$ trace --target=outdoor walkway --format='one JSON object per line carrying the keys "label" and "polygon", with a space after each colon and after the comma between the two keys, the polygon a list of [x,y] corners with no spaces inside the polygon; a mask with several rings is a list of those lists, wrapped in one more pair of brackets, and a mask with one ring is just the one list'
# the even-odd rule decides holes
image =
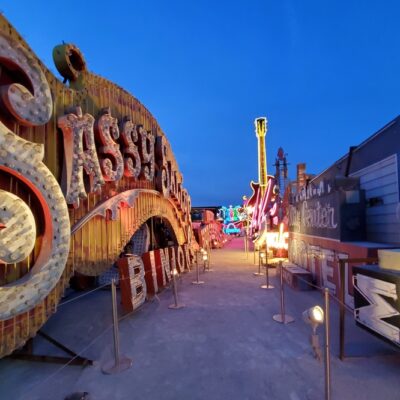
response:
{"label": "outdoor walkway", "polygon": [[[120,323],[121,339],[121,353],[133,359],[133,368],[117,375],[102,375],[101,366],[112,357],[112,329],[101,335],[111,322],[110,291],[98,291],[62,306],[42,330],[78,351],[88,347],[84,354],[99,361],[94,366],[86,368],[35,363],[5,359],[0,361],[0,399],[63,400],[66,395],[76,391],[88,391],[92,400],[244,400],[275,399],[288,400],[324,399],[323,366],[312,357],[309,341],[310,328],[302,321],[301,313],[311,305],[322,304],[322,296],[318,291],[304,292],[287,290],[287,312],[297,320],[292,324],[282,325],[272,321],[272,315],[279,312],[278,283],[273,277],[274,290],[263,290],[258,287],[265,279],[253,276],[254,266],[252,252],[248,258],[242,250],[242,239],[235,239],[226,249],[212,251],[211,262],[214,271],[200,275],[206,284],[198,286],[190,284],[195,278],[195,271],[185,274],[179,284],[180,299],[187,306],[179,310],[167,309],[173,299],[171,290],[163,290],[158,299],[147,303],[136,313]],[[392,348],[354,325],[352,317],[348,316],[348,352],[363,354],[363,358],[350,358],[342,362],[337,359],[337,305],[332,303],[332,372],[333,400],[377,400],[400,399],[400,355]],[[49,351],[47,344],[39,343],[38,350]]]}

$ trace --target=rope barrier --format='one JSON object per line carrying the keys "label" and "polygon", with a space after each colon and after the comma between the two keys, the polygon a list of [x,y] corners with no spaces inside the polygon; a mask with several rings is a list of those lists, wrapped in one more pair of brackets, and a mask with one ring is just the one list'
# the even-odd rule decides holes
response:
{"label": "rope barrier", "polygon": [[110,324],[106,329],[95,338],[86,346],[66,363],[64,364],[58,369],[53,373],[48,376],[41,381],[31,386],[29,390],[25,393],[27,394],[31,394],[32,390],[36,390],[51,379],[53,378],[63,370],[71,363],[77,358],[79,357],[95,343],[107,332],[113,327],[113,324]]}
{"label": "rope barrier", "polygon": [[[51,379],[53,378],[79,357],[94,344],[111,329],[115,325],[110,324],[106,329],[97,336],[87,345],[82,349],[74,356],[53,373],[41,381],[37,383],[30,387],[30,389],[25,393],[30,393],[34,390],[36,390]],[[62,304],[64,305],[73,301],[80,299],[85,296],[89,295],[98,290],[107,286],[110,286],[110,284],[104,284],[99,287],[92,290],[84,294],[70,300]],[[138,309],[132,311],[119,318],[118,319],[118,323],[122,321],[133,315]],[[155,295],[155,298],[160,302],[159,296]],[[124,278],[119,281],[128,280],[131,278]],[[15,327],[15,324],[11,325]]]}
{"label": "rope barrier", "polygon": [[[353,313],[353,309],[350,307],[345,303],[340,301],[331,291],[332,290],[331,288],[327,288],[329,290],[329,294],[332,298],[334,300],[339,304],[343,305],[349,312]],[[309,286],[316,289],[321,291],[325,289],[325,287],[320,286],[312,283],[299,276],[297,276],[297,279],[303,282]],[[284,269],[287,267],[283,266]]]}
{"label": "rope barrier", "polygon": [[[83,298],[89,295],[106,287],[110,287],[112,283],[107,283],[86,292],[82,294],[72,298],[65,301],[61,301],[56,305],[46,311],[46,317],[49,317],[56,312],[58,308]],[[11,319],[5,320],[6,321],[12,321],[8,324],[5,324],[3,327],[4,330],[13,328],[13,327],[25,325],[29,321],[38,319],[38,315],[33,314],[25,317],[20,321],[14,321],[15,318],[19,318],[17,316]],[[132,279],[128,277],[117,280],[121,282],[126,281]],[[171,289],[172,279],[165,288]],[[159,297],[155,293],[154,298],[160,302]],[[3,319],[0,323],[4,321]],[[181,273],[179,277],[181,277]]]}
{"label": "rope barrier", "polygon": [[[106,283],[108,284],[104,284],[96,288],[82,294],[71,299],[65,301],[61,301],[58,306],[61,307],[69,303],[77,300],[90,294],[99,290],[103,288],[111,285],[111,283]],[[121,281],[122,281],[127,278],[123,278],[125,279],[121,279]]]}

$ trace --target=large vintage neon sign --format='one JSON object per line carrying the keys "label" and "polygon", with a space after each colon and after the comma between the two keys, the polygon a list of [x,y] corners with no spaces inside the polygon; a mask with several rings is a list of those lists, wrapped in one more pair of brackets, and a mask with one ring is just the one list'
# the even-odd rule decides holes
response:
{"label": "large vintage neon sign", "polygon": [[[156,175],[156,187],[165,197],[172,196],[178,205],[188,218],[190,207],[190,199],[186,190],[182,188],[182,179],[179,173],[172,169],[172,164],[168,159],[168,150],[163,137],[155,138],[151,131],[146,131],[142,125],[136,125],[125,117],[121,126],[121,136],[117,119],[111,116],[109,110],[104,110],[96,123],[93,116],[89,114],[83,114],[81,108],[77,108],[58,119],[58,126],[62,130],[64,139],[64,153],[65,159],[63,175],[63,185],[67,203],[75,207],[79,207],[79,200],[87,197],[84,180],[84,172],[88,175],[90,183],[89,192],[99,191],[106,181],[119,181],[123,175],[135,180],[139,179],[152,181]],[[119,140],[118,144],[115,140]]]}
{"label": "large vintage neon sign", "polygon": [[[34,336],[56,308],[74,270],[93,276],[98,275],[101,268],[110,266],[134,232],[151,217],[162,218],[170,223],[178,244],[191,243],[192,233],[190,222],[190,198],[183,186],[183,180],[168,142],[157,122],[139,101],[119,87],[87,71],[85,62],[77,47],[70,45],[56,46],[53,54],[57,69],[69,84],[63,84],[44,67],[4,17],[0,16],[0,95],[3,106],[0,110],[0,246],[0,357],[8,354]],[[9,269],[6,264],[15,264]]]}

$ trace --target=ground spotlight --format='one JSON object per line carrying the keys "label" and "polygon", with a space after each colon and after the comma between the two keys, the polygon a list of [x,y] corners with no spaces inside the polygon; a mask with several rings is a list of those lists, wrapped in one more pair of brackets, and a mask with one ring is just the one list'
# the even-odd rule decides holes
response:
{"label": "ground spotlight", "polygon": [[324,324],[324,313],[323,309],[319,306],[315,306],[308,309],[303,312],[303,320],[312,327],[311,344],[315,358],[317,358],[320,362],[322,359],[322,352],[317,331],[318,326]]}
{"label": "ground spotlight", "polygon": [[319,306],[315,306],[310,308],[303,312],[303,319],[306,323],[310,324],[313,330],[313,334],[316,334],[316,330],[318,326],[324,323],[324,313],[323,309]]}

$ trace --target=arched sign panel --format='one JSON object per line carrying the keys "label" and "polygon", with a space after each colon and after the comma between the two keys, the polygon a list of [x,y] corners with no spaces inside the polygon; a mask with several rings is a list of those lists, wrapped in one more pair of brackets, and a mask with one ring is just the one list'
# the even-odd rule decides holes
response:
{"label": "arched sign panel", "polygon": [[57,79],[37,58],[24,41],[3,16],[0,16],[0,152],[0,357],[8,354],[34,335],[56,309],[74,271],[93,276],[98,275],[111,266],[137,229],[151,217],[166,219],[173,230],[179,247],[191,242],[190,198],[183,186],[183,180],[167,138],[149,111],[134,97],[118,86],[89,72],[83,55],[76,46],[68,44],[57,45],[53,52],[54,62],[65,83]]}

